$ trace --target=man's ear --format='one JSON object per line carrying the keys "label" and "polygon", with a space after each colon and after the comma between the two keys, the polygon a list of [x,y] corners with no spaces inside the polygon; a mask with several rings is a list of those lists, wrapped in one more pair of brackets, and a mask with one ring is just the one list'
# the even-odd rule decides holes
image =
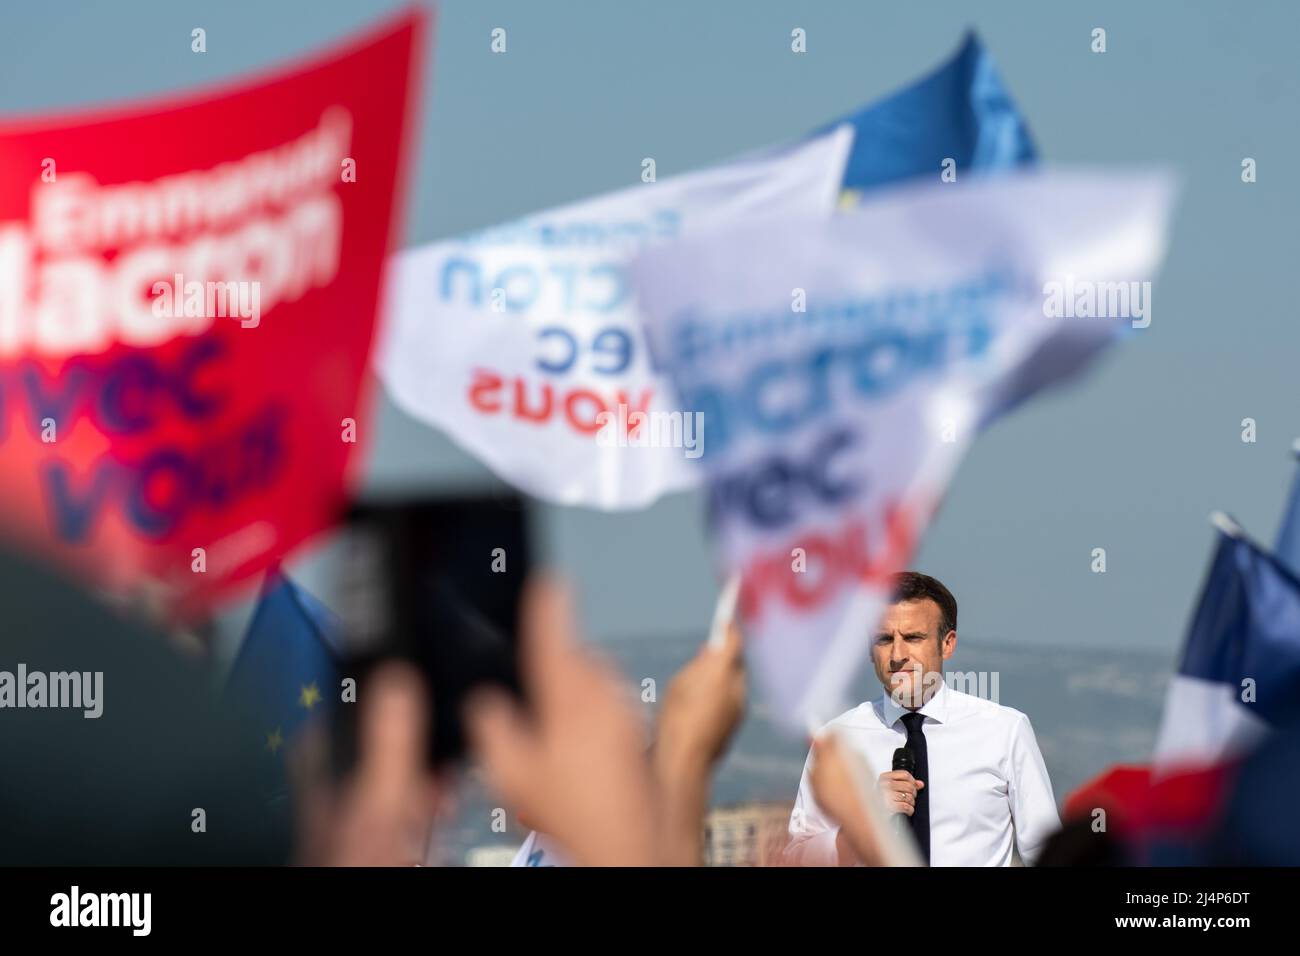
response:
{"label": "man's ear", "polygon": [[942,653],[942,659],[946,660],[950,659],[955,650],[957,643],[957,633],[954,628],[946,634],[941,643]]}

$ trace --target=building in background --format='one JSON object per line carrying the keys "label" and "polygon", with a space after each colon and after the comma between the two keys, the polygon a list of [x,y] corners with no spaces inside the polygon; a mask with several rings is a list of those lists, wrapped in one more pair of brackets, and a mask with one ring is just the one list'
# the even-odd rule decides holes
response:
{"label": "building in background", "polygon": [[471,867],[510,867],[519,847],[511,845],[497,845],[495,846],[480,846],[470,849],[465,856],[465,865]]}
{"label": "building in background", "polygon": [[777,866],[787,838],[787,826],[793,804],[778,802],[754,802],[716,808],[709,813],[705,820],[704,843],[704,865],[717,867],[736,866]]}

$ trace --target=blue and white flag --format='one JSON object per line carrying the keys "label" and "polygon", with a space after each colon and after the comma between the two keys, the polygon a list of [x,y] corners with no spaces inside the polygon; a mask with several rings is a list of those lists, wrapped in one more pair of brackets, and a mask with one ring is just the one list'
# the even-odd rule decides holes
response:
{"label": "blue and white flag", "polygon": [[784,151],[634,187],[544,213],[461,240],[437,243],[401,253],[390,267],[392,308],[375,363],[394,402],[410,415],[442,429],[515,487],[546,501],[612,510],[647,506],[663,494],[688,487],[695,478],[688,461],[696,453],[693,435],[660,442],[640,429],[641,420],[672,406],[664,385],[646,361],[640,316],[625,274],[626,265],[639,249],[730,221],[793,215],[829,215],[835,207],[852,132],[846,126]]}
{"label": "blue and white flag", "polygon": [[830,215],[846,190],[855,198],[860,192],[926,175],[937,182],[949,163],[953,172],[1010,168],[1033,161],[1034,146],[986,51],[970,34],[954,57],[928,77],[825,128],[800,144],[748,154],[735,161],[550,210],[469,237],[410,249],[396,257],[390,271],[389,317],[375,356],[375,366],[395,404],[416,418],[445,432],[510,484],[545,501],[611,510],[638,508],[696,483],[700,435],[653,426],[675,404],[668,384],[646,362],[641,316],[626,276],[626,264],[642,249],[730,223]]}
{"label": "blue and white flag", "polygon": [[1300,580],[1279,561],[1252,543],[1229,519],[1220,518],[1217,545],[1186,640],[1177,673],[1171,679],[1154,757],[1155,766],[1162,769],[1218,762],[1252,748],[1271,728],[1300,717]]}
{"label": "blue and white flag", "polygon": [[1074,373],[1127,330],[1151,325],[1151,279],[1163,256],[1174,188],[1164,175],[1038,174],[1021,172],[955,184],[914,186],[874,193],[858,208],[833,217],[722,231],[644,252],[632,268],[653,356],[673,383],[683,417],[701,420],[713,535],[720,557],[719,576],[742,575],[740,610],[753,667],[783,718],[799,730],[837,714],[890,591],[890,576],[906,566],[959,461],[980,427],[1007,408]]}

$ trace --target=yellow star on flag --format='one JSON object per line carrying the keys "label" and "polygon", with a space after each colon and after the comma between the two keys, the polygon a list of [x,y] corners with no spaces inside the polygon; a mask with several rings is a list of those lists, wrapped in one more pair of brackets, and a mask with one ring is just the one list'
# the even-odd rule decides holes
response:
{"label": "yellow star on flag", "polygon": [[273,732],[267,735],[266,740],[266,747],[273,754],[277,753],[279,748],[283,745],[284,741],[280,728],[277,727]]}
{"label": "yellow star on flag", "polygon": [[299,704],[310,711],[321,699],[321,695],[316,683],[315,682],[302,688],[299,699]]}

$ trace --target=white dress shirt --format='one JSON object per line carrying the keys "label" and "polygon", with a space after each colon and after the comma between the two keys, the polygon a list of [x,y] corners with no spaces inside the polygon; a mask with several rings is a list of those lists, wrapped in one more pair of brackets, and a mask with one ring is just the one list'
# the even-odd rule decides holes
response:
{"label": "white dress shirt", "polygon": [[[929,701],[920,708],[928,756],[931,866],[1011,866],[1014,845],[1025,863],[1033,863],[1048,837],[1060,827],[1051,784],[1028,718],[1017,710],[951,689],[942,681]],[[906,744],[906,727],[901,718],[907,711],[884,692],[880,700],[864,703],[832,720],[827,726],[837,728],[840,738],[866,758],[874,778],[892,769],[893,751]],[[789,827],[791,840],[786,852],[787,861],[804,865],[836,865],[836,838],[840,827],[824,815],[813,799],[807,760]]]}

